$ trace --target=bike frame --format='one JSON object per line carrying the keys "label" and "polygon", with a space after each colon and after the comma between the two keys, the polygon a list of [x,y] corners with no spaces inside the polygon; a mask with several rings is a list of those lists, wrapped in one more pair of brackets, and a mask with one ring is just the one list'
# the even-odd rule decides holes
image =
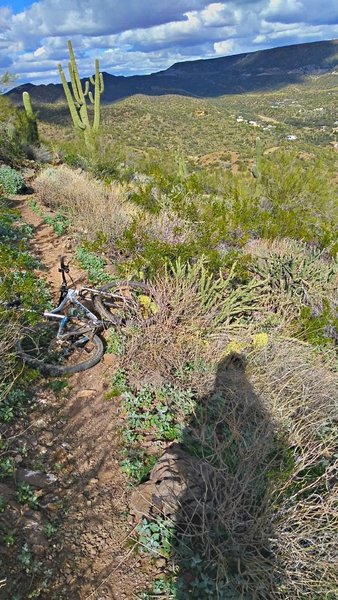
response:
{"label": "bike frame", "polygon": [[[81,309],[92,323],[97,327],[102,325],[102,321],[96,317],[93,313],[78,300],[79,292],[74,289],[69,289],[65,277],[65,272],[69,272],[68,266],[66,268],[61,260],[61,267],[60,271],[62,274],[62,281],[59,305],[51,311],[45,311],[44,316],[48,318],[60,320],[60,325],[57,334],[57,338],[61,339],[65,336],[64,332],[66,325],[71,318],[64,314],[60,314],[66,306],[68,302]],[[85,287],[81,292],[88,290]]]}

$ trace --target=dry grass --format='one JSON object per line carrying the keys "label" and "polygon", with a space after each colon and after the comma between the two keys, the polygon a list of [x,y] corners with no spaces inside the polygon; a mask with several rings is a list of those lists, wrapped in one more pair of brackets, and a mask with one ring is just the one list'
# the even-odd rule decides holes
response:
{"label": "dry grass", "polygon": [[[187,493],[180,498],[181,508],[176,518],[179,549],[174,559],[184,572],[191,570],[194,577],[189,592],[191,598],[212,597],[216,599],[277,600],[334,598],[336,587],[335,557],[337,549],[336,532],[338,523],[336,477],[337,419],[337,383],[333,373],[315,363],[311,350],[295,341],[276,340],[261,351],[250,355],[247,370],[241,357],[232,356],[218,364],[213,390],[207,392],[197,404],[195,412],[187,426],[182,448],[200,457],[204,465],[202,482],[196,489],[196,473],[185,471]],[[205,576],[209,578],[214,594],[202,596]],[[196,555],[200,560],[197,569],[192,566]],[[197,496],[192,497],[193,488]]]}
{"label": "dry grass", "polygon": [[337,550],[335,532],[338,524],[337,493],[334,483],[337,470],[337,420],[338,416],[337,395],[338,388],[335,374],[322,366],[315,358],[310,347],[293,341],[279,340],[271,344],[263,351],[252,358],[250,380],[255,391],[269,411],[276,432],[282,442],[283,453],[287,453],[284,460],[289,466],[281,464],[280,475],[270,478],[269,497],[276,563],[274,577],[279,573],[283,582],[276,597],[285,598],[324,598],[334,593],[336,578],[334,558]]}
{"label": "dry grass", "polygon": [[[126,364],[131,365],[137,362],[138,376],[147,378],[154,372],[160,373],[162,378],[171,381],[175,379],[174,373],[181,372],[186,363],[213,362],[215,354],[220,355],[235,332],[242,328],[244,322],[256,311],[262,308],[261,304],[263,285],[251,282],[238,288],[233,287],[234,270],[230,272],[227,277],[214,278],[205,267],[204,260],[200,259],[193,265],[182,264],[178,261],[169,267],[164,275],[157,278],[152,285],[152,292],[160,308],[159,314],[154,324],[144,328],[138,332],[133,332],[133,336],[130,340]],[[205,382],[198,381],[200,374],[191,372],[185,384],[191,385],[203,394]]]}
{"label": "dry grass", "polygon": [[81,232],[87,239],[92,240],[96,238],[98,234],[103,234],[107,240],[113,241],[121,236],[124,230],[138,213],[138,209],[126,200],[123,188],[117,184],[107,186],[91,177],[87,173],[73,170],[66,166],[61,166],[57,168],[48,168],[39,175],[35,181],[36,194],[40,201],[51,208],[65,210],[70,216],[75,229]]}
{"label": "dry grass", "polygon": [[14,347],[19,335],[20,328],[17,323],[9,320],[8,315],[0,314],[0,340],[1,338],[0,347],[0,403],[5,398],[15,379],[14,365],[15,359]]}

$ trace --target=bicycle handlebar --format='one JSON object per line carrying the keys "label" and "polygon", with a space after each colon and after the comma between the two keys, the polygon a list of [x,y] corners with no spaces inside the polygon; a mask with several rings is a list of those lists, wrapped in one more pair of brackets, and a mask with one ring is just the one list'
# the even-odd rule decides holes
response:
{"label": "bicycle handlebar", "polygon": [[67,264],[65,264],[65,256],[61,256],[60,261],[60,265],[59,272],[62,272],[69,273],[69,263]]}

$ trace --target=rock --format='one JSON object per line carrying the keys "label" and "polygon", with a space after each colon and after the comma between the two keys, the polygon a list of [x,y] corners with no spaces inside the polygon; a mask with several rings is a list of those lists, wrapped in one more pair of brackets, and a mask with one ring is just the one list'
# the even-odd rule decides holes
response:
{"label": "rock", "polygon": [[167,563],[167,562],[164,558],[160,558],[155,561],[156,567],[161,568],[165,568]]}
{"label": "rock", "polygon": [[21,483],[25,483],[30,485],[36,488],[46,488],[57,481],[57,477],[53,474],[50,473],[46,474],[40,471],[34,471],[27,469],[20,468],[15,471],[15,478],[16,482]]}
{"label": "rock", "polygon": [[88,485],[94,485],[98,484],[99,480],[96,478],[91,478],[88,483]]}
{"label": "rock", "polygon": [[36,174],[35,169],[26,167],[22,170],[22,174],[25,180],[28,181],[32,179],[34,179]]}
{"label": "rock", "polygon": [[92,397],[95,393],[96,395],[96,390],[94,389],[83,389],[85,390],[81,390],[76,394],[76,398],[87,398]]}
{"label": "rock", "polygon": [[65,449],[61,447],[55,452],[54,456],[54,460],[59,463],[61,463],[61,464],[65,462],[69,459],[69,455]]}
{"label": "rock", "polygon": [[131,495],[130,502],[130,511],[132,515],[136,517],[137,520],[140,520],[143,516],[147,516],[150,514],[152,505],[153,504],[152,499],[154,487],[149,481],[145,483],[140,485],[134,489]]}
{"label": "rock", "polygon": [[54,436],[52,432],[50,431],[46,431],[43,435],[43,441],[46,446],[51,446],[53,443]]}
{"label": "rock", "polygon": [[114,476],[112,472],[113,471],[103,470],[105,471],[100,471],[97,475],[97,477],[100,483],[106,483],[110,481],[113,477]]}
{"label": "rock", "polygon": [[212,485],[215,475],[211,467],[201,459],[191,456],[182,450],[178,444],[173,443],[165,452],[156,464],[150,474],[149,481],[140,485],[133,491],[130,501],[130,512],[138,520],[144,516],[151,517],[161,514],[175,521],[179,520],[186,511],[191,514],[197,514],[201,510],[207,510],[208,506],[212,509]]}

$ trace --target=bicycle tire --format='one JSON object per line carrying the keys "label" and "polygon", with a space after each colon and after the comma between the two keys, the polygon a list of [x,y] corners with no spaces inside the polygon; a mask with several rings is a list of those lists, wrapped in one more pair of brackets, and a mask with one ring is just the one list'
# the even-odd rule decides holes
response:
{"label": "bicycle tire", "polygon": [[[44,347],[36,345],[40,342],[35,343],[34,336],[40,340],[44,332],[48,332],[50,340],[55,342],[59,323],[52,322],[48,321],[47,323],[43,323],[32,328],[28,328],[25,333],[17,343],[17,352],[23,362],[32,368],[37,369],[44,374],[52,376],[61,376],[78,372],[84,371],[96,365],[101,359],[104,353],[104,348],[102,340],[95,333],[91,338],[88,343],[85,343],[82,348],[83,352],[80,351],[81,347],[79,347],[79,356],[83,356],[84,360],[78,359],[77,355],[75,364],[58,364],[49,361],[47,350],[45,358],[43,355],[44,351]],[[87,344],[90,342],[93,346],[90,357],[86,358],[84,351],[88,352]],[[78,336],[84,336],[79,328]],[[74,338],[77,334],[76,330],[73,331]],[[37,358],[36,353],[43,356]],[[59,358],[62,359],[62,354]]]}
{"label": "bicycle tire", "polygon": [[[126,305],[130,298],[128,298],[128,293],[125,297],[127,303],[122,307],[118,305],[118,301],[109,302],[109,298],[98,295],[93,295],[93,302],[95,307],[101,318],[114,325],[119,326],[134,324],[148,324],[152,323],[156,320],[158,312],[142,318],[142,314],[141,308],[136,306],[134,301],[133,310],[128,309]],[[142,282],[126,281],[115,281],[101,287],[98,290],[104,293],[112,293],[117,290],[121,295],[123,290],[128,290],[129,294],[133,291],[138,292],[150,298],[150,302],[154,302],[157,308],[159,308],[153,293],[148,285]]]}

